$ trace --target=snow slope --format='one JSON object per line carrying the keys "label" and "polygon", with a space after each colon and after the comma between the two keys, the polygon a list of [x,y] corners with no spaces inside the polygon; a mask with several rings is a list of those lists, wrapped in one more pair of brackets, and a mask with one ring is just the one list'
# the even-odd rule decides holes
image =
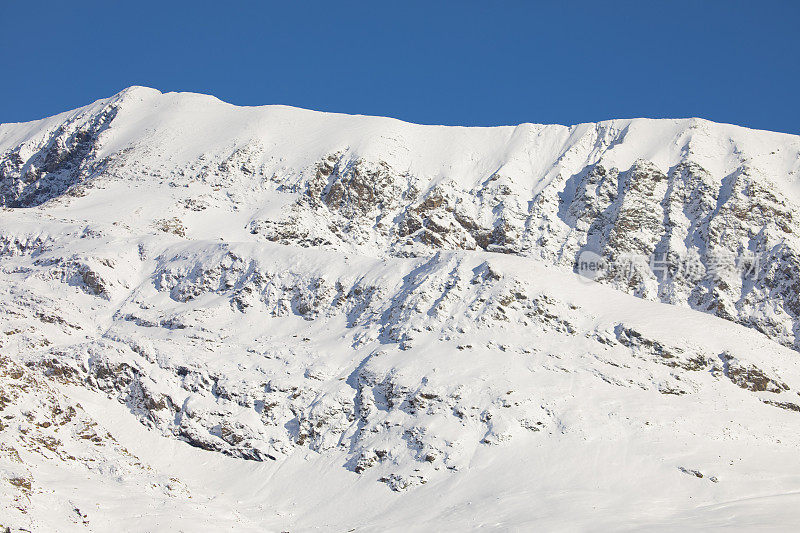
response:
{"label": "snow slope", "polygon": [[[280,106],[238,108],[209,96],[132,87],[109,99],[41,121],[0,125],[0,350],[0,484],[4,485],[0,524],[16,530],[194,530],[208,523],[225,530],[459,530],[475,528],[573,530],[713,528],[790,530],[800,525],[796,421],[800,415],[800,247],[798,222],[800,138],[699,120],[617,120],[595,124],[468,128],[411,125],[393,119],[320,113]],[[631,257],[692,259],[698,270],[660,273]],[[574,272],[586,251],[618,266],[590,281]],[[744,268],[718,269],[722,256]]]}

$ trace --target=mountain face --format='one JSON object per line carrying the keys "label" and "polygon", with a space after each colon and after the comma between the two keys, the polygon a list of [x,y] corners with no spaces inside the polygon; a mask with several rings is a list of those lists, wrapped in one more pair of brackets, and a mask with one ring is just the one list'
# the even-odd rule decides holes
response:
{"label": "mountain face", "polygon": [[134,87],[81,109],[31,123],[0,125],[0,329],[0,483],[6,484],[4,527],[54,529],[128,527],[133,516],[148,530],[208,523],[236,529],[374,528],[412,521],[420,527],[667,527],[776,524],[798,519],[797,423],[800,410],[800,138],[698,120],[620,120],[573,126],[523,124],[515,127],[471,128],[412,125],[391,119],[319,113],[280,106],[238,108],[208,96]]}

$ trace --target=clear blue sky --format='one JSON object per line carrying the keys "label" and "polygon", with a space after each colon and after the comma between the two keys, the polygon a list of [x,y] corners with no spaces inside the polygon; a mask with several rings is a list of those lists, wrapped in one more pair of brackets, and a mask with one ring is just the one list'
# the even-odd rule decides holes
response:
{"label": "clear blue sky", "polygon": [[423,124],[492,125],[529,122],[569,124],[621,117],[700,117],[770,130],[800,133],[800,1],[668,1],[521,2],[505,1],[303,2],[118,1],[42,2],[4,0],[0,16],[0,122],[31,120],[90,103],[136,83],[167,91],[209,92],[228,102],[246,105],[278,103],[320,110],[391,116]]}

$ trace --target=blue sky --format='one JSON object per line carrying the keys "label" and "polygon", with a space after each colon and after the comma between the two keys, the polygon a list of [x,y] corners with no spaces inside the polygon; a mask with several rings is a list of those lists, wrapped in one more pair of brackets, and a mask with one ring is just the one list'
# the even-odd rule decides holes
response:
{"label": "blue sky", "polygon": [[494,125],[527,122],[571,124],[620,117],[699,117],[764,129],[800,134],[800,30],[800,2],[793,1],[481,2],[464,1],[396,2],[223,2],[137,1],[29,2],[6,0],[0,18],[0,122],[32,120],[89,103],[132,85],[146,85],[165,91],[209,92],[228,102],[245,105],[280,103],[319,110],[391,116],[414,122],[462,125]]}

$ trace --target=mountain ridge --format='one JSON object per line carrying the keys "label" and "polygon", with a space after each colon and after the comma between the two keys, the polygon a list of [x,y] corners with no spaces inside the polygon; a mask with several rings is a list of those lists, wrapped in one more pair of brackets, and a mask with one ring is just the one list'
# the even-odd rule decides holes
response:
{"label": "mountain ridge", "polygon": [[[794,186],[800,162],[800,137],[697,121],[631,120],[572,126],[524,125],[492,128],[421,126],[383,118],[320,113],[283,107],[238,107],[201,95],[135,88],[40,122],[0,126],[0,329],[2,411],[0,481],[15,487],[5,496],[15,527],[61,529],[118,527],[156,505],[172,527],[196,527],[212,509],[221,525],[255,529],[386,529],[388,516],[422,515],[432,528],[477,523],[468,501],[477,501],[480,522],[513,527],[566,521],[578,527],[638,523],[643,527],[758,523],[759,511],[742,502],[762,497],[778,520],[792,520],[800,481],[789,465],[800,442],[793,428],[800,405],[800,210]],[[594,257],[603,267],[587,272],[581,265]],[[553,494],[584,494],[580,502],[558,499]],[[73,482],[80,490],[57,484],[61,471]],[[81,416],[64,422],[55,407]],[[368,498],[379,511],[361,509]],[[433,505],[444,493],[448,507]]]}
{"label": "mountain ridge", "polygon": [[21,122],[0,123],[0,127],[35,125],[89,111],[93,106],[104,105],[136,97],[141,99],[145,96],[157,97],[161,96],[174,97],[199,98],[245,110],[258,110],[281,109],[306,113],[344,117],[352,117],[393,121],[406,125],[427,128],[505,129],[523,126],[556,126],[572,130],[582,126],[605,125],[636,122],[661,122],[684,123],[689,126],[704,124],[791,137],[800,137],[800,135],[738,125],[733,123],[719,122],[701,117],[661,118],[639,117],[606,119],[598,121],[567,124],[524,122],[513,124],[486,126],[472,125],[468,126],[460,125],[428,124],[416,123],[393,117],[377,115],[356,114],[317,110],[284,104],[268,104],[242,105],[230,103],[210,94],[186,91],[176,91],[165,92],[146,86],[132,85],[109,97],[96,100],[90,104],[50,116]]}

